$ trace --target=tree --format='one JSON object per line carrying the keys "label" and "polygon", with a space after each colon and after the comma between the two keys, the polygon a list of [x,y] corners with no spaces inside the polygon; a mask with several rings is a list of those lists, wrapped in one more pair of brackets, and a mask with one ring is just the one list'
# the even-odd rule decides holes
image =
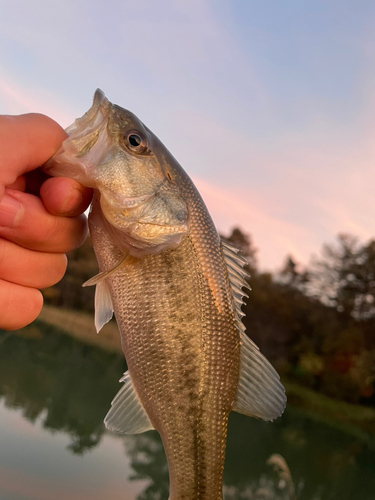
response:
{"label": "tree", "polygon": [[290,254],[286,258],[284,266],[276,277],[279,282],[283,284],[288,285],[294,288],[298,288],[299,290],[304,291],[304,288],[309,279],[308,272],[300,269],[300,266],[296,262]]}
{"label": "tree", "polygon": [[344,234],[338,234],[336,245],[324,245],[322,253],[322,258],[313,262],[309,284],[309,292],[318,297],[325,303],[335,308],[346,317],[352,317],[358,320],[364,320],[375,317],[375,240],[371,240],[365,245],[360,244],[355,236]]}

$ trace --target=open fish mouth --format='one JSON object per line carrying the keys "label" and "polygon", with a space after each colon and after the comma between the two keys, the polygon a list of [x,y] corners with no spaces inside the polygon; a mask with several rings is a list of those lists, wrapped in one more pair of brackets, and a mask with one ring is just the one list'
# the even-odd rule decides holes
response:
{"label": "open fish mouth", "polygon": [[[110,108],[110,104],[105,95],[100,89],[97,89],[94,95],[93,103],[90,109],[81,117],[76,119],[74,123],[67,127],[65,130],[68,134],[70,136],[74,134],[88,134],[89,131],[94,129],[99,126],[102,121],[107,119],[109,112]],[[98,112],[102,111],[102,113]]]}

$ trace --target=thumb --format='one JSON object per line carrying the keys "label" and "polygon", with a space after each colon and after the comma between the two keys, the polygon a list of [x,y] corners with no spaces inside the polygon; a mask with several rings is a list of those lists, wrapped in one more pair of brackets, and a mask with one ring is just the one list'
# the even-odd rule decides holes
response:
{"label": "thumb", "polygon": [[66,132],[52,119],[44,115],[31,113],[17,116],[0,116],[0,200],[4,192],[4,187],[13,184],[20,175],[35,169],[43,164],[60,148],[61,144],[67,136]]}

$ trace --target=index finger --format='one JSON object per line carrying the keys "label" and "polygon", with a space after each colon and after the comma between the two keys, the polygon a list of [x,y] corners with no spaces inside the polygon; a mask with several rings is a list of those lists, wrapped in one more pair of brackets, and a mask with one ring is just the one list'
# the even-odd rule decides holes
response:
{"label": "index finger", "polygon": [[63,128],[50,118],[41,114],[32,113],[18,116],[0,116],[0,195],[2,186],[7,186],[13,184],[19,176],[36,168],[45,163],[60,147],[62,142],[66,139],[67,135]]}

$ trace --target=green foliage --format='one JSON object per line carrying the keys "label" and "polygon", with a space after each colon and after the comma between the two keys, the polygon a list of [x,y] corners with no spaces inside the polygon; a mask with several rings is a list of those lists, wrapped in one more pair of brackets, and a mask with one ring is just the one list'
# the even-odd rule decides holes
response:
{"label": "green foliage", "polygon": [[375,375],[375,240],[362,245],[351,235],[339,235],[335,245],[324,245],[321,259],[315,259],[310,268],[301,269],[292,257],[288,256],[280,273],[274,275],[257,271],[252,240],[237,229],[227,239],[234,244],[239,243],[244,255],[251,255],[252,276],[249,281],[252,291],[243,309],[246,314],[244,321],[249,335],[280,372],[292,377],[307,386],[335,398],[349,402],[375,405],[374,387]]}

